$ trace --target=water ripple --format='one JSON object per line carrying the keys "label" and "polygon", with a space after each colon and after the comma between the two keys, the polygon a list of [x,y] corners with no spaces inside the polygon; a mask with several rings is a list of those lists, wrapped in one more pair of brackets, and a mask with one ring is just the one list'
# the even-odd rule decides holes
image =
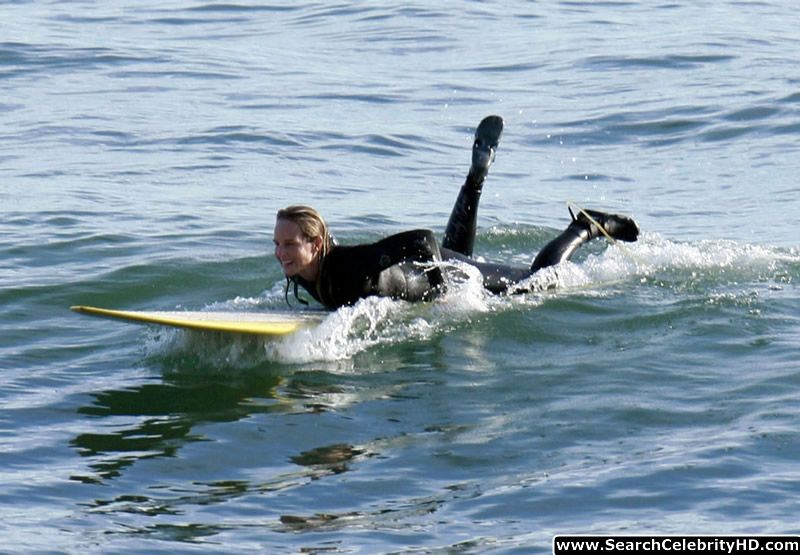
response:
{"label": "water ripple", "polygon": [[69,70],[78,69],[87,71],[101,67],[113,67],[132,64],[145,64],[160,63],[165,60],[148,56],[134,56],[127,54],[122,54],[112,49],[99,47],[91,48],[59,48],[52,45],[39,45],[23,43],[7,43],[0,43],[0,68],[9,67],[3,73],[3,77],[11,77],[25,73],[44,72],[55,70]]}
{"label": "water ripple", "polygon": [[725,110],[713,105],[701,106],[672,106],[663,109],[642,111],[627,110],[594,118],[563,122],[559,125],[568,130],[562,137],[571,143],[585,145],[622,144],[632,141],[643,142],[649,145],[662,147],[682,142],[706,141],[710,142],[735,140],[743,135],[756,133],[777,135],[791,133],[799,124],[785,124],[788,113],[781,106],[782,100],[767,104],[760,103],[750,106]]}
{"label": "water ripple", "polygon": [[689,69],[707,64],[729,62],[735,60],[736,56],[726,55],[669,55],[657,57],[634,57],[626,56],[622,57],[594,56],[586,58],[585,65],[602,69],[637,69],[648,70],[653,68],[682,70]]}

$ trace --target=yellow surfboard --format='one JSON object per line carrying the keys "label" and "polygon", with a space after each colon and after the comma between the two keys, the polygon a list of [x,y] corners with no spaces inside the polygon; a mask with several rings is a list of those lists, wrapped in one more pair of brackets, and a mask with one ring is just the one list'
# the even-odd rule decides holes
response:
{"label": "yellow surfboard", "polygon": [[79,313],[119,320],[131,323],[162,325],[187,329],[271,336],[287,335],[319,323],[324,317],[324,313],[315,314],[282,312],[224,312],[202,311],[136,311],[116,310],[87,306],[72,306],[71,310]]}

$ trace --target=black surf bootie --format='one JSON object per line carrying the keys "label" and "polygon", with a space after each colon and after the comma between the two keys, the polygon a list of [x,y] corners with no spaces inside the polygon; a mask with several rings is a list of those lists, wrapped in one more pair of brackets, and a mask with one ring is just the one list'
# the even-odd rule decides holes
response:
{"label": "black surf bootie", "polygon": [[599,224],[612,239],[628,242],[633,242],[637,240],[640,231],[638,226],[634,220],[626,216],[606,213],[594,210],[582,210],[578,213],[577,217],[572,213],[573,219],[587,228],[592,239],[605,235],[595,224]]}
{"label": "black surf bootie", "polygon": [[495,115],[490,115],[483,119],[478,126],[475,132],[475,139],[472,149],[472,161],[469,175],[473,184],[479,186],[483,183],[488,173],[489,168],[495,157],[496,151],[504,125],[503,119],[499,116]]}

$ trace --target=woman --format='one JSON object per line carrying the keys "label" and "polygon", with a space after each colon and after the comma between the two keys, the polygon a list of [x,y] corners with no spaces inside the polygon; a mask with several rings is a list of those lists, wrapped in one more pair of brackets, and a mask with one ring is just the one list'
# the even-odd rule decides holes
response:
{"label": "woman", "polygon": [[362,298],[375,295],[415,301],[431,300],[445,290],[446,280],[440,261],[456,260],[475,266],[482,273],[484,286],[495,294],[525,290],[520,283],[542,268],[568,260],[580,245],[603,234],[624,241],[635,241],[640,230],[631,218],[594,211],[582,210],[562,233],[540,251],[529,268],[479,262],[471,258],[476,230],[478,204],[484,181],[494,157],[503,127],[503,120],[498,116],[489,116],[480,123],[476,131],[472,152],[472,165],[450,216],[441,247],[430,230],[413,230],[390,236],[374,243],[340,247],[335,243],[323,219],[317,211],[308,206],[291,206],[278,211],[274,233],[275,254],[287,279],[287,303],[289,284],[293,285],[296,298],[298,286],[303,286],[318,302],[331,309],[352,304]]}

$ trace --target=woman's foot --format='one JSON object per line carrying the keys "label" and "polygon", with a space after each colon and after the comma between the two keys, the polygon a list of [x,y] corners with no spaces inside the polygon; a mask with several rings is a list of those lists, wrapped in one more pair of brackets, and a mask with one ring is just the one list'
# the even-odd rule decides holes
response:
{"label": "woman's foot", "polygon": [[472,181],[475,185],[481,185],[487,176],[489,167],[494,160],[500,137],[502,133],[504,124],[503,120],[500,116],[492,115],[483,119],[478,126],[475,133],[475,140],[472,149],[472,162],[469,174]]}
{"label": "woman's foot", "polygon": [[[577,216],[573,216],[574,220],[581,223],[586,226],[590,234],[590,238],[595,238],[607,235],[616,240],[631,242],[636,241],[640,231],[638,226],[634,220],[628,217],[614,214],[610,214],[598,211],[581,209]],[[596,226],[601,225],[605,233]]]}

